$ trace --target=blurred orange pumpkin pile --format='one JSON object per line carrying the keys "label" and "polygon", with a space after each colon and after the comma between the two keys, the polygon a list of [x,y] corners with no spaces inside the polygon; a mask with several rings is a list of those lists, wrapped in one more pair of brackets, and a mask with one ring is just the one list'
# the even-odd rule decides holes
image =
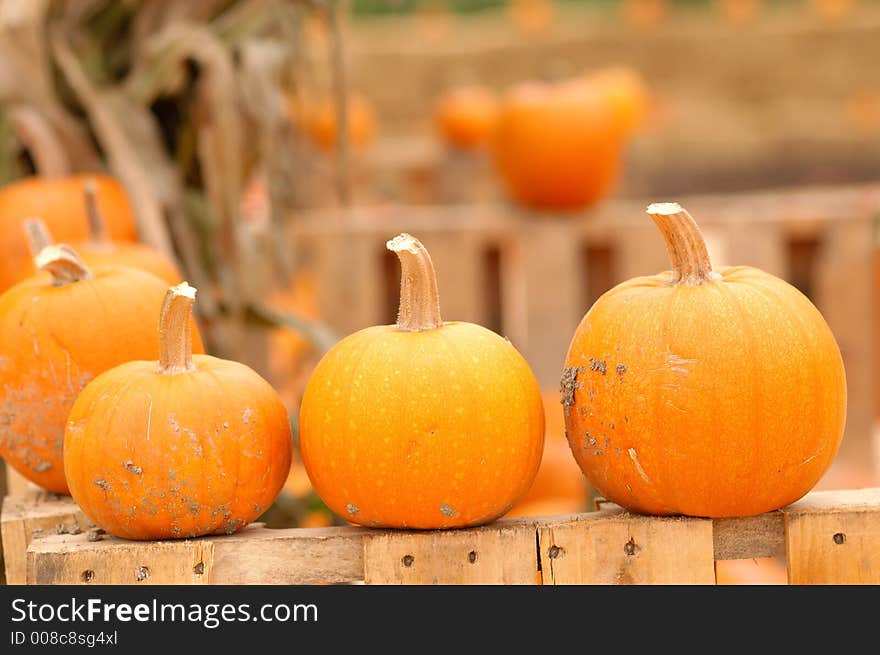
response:
{"label": "blurred orange pumpkin pile", "polygon": [[449,147],[460,150],[488,146],[495,171],[512,200],[533,209],[576,210],[596,204],[611,194],[620,177],[627,147],[649,116],[650,96],[643,78],[637,71],[625,66],[609,66],[580,75],[548,82],[526,81],[514,85],[498,95],[482,85],[470,84],[448,90],[441,95],[435,107],[435,124],[441,139]]}

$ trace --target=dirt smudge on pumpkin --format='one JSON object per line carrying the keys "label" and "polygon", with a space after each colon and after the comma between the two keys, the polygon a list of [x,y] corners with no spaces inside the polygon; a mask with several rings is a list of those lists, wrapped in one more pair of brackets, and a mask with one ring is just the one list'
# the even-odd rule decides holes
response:
{"label": "dirt smudge on pumpkin", "polygon": [[130,460],[124,463],[123,466],[127,472],[137,475],[142,475],[143,471],[141,467],[136,465]]}
{"label": "dirt smudge on pumpkin", "polygon": [[448,517],[454,517],[458,515],[458,511],[453,508],[447,504],[442,504],[440,507],[440,512],[444,515]]}
{"label": "dirt smudge on pumpkin", "polygon": [[616,366],[616,373],[622,377],[627,371],[627,367],[623,364],[621,363]]}
{"label": "dirt smudge on pumpkin", "polygon": [[242,420],[245,425],[250,424],[251,418],[255,413],[252,408],[248,407],[244,411],[242,415]]}
{"label": "dirt smudge on pumpkin", "polygon": [[170,426],[175,433],[180,432],[180,426],[177,422],[173,414],[169,413],[168,416],[168,421]]}
{"label": "dirt smudge on pumpkin", "polygon": [[577,377],[579,373],[583,372],[584,367],[565,367],[560,381],[560,390],[562,394],[561,402],[567,415],[575,403],[575,393],[578,387]]}
{"label": "dirt smudge on pumpkin", "polygon": [[607,371],[606,363],[604,360],[600,360],[593,358],[589,358],[590,366],[590,370],[601,373],[603,375],[605,375]]}
{"label": "dirt smudge on pumpkin", "polygon": [[346,508],[347,512],[352,516],[357,514],[360,510],[358,506],[351,503],[347,503]]}
{"label": "dirt smudge on pumpkin", "polygon": [[229,522],[225,527],[224,531],[227,535],[232,534],[240,529],[246,523],[242,518],[237,518]]}
{"label": "dirt smudge on pumpkin", "polygon": [[99,486],[101,488],[105,491],[109,491],[110,489],[110,484],[105,480],[101,478],[98,478],[93,481],[95,485]]}

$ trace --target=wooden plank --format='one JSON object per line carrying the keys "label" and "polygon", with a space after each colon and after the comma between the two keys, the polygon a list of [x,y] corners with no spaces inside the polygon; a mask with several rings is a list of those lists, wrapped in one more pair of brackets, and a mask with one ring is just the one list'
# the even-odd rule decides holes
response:
{"label": "wooden plank", "polygon": [[104,536],[98,541],[90,541],[84,535],[48,537],[33,543],[27,555],[27,580],[29,584],[212,584],[229,585],[252,584],[334,584],[363,580],[363,530],[356,528],[329,528],[270,530],[254,524],[239,533],[198,539],[139,542]]}
{"label": "wooden plank", "polygon": [[[465,321],[483,324],[486,317],[486,300],[483,293],[486,287],[485,272],[483,265],[483,241],[477,233],[469,230],[460,232],[429,233],[422,238],[417,232],[413,235],[421,240],[430,253],[438,279],[438,289],[440,296],[441,316],[448,321]],[[389,233],[389,239],[395,235]]]}
{"label": "wooden plank", "polygon": [[873,285],[873,216],[870,212],[859,215],[850,215],[844,220],[829,221],[820,253],[816,277],[816,303],[836,338],[845,364],[847,388],[847,411],[845,435],[837,457],[849,466],[864,467],[873,462],[872,439],[875,411],[875,379],[874,362],[875,334],[874,327],[875,315]]}
{"label": "wooden plank", "polygon": [[214,560],[211,584],[340,584],[362,581],[364,576],[363,557],[363,539],[368,530],[352,527],[282,530],[263,530],[233,535],[228,539],[222,537],[214,538]]}
{"label": "wooden plank", "polygon": [[[785,550],[784,527],[784,515],[779,510],[755,516],[713,519],[714,560],[747,559],[784,556]],[[627,511],[610,501],[600,496],[594,499],[594,510],[609,513],[622,513]]]}
{"label": "wooden plank", "polygon": [[784,509],[788,575],[790,584],[880,584],[880,489],[852,490],[816,493]]}
{"label": "wooden plank", "polygon": [[555,525],[539,525],[538,538],[543,584],[711,584],[715,583],[712,520],[677,517],[652,517],[622,512],[597,512],[580,516],[579,520]]}
{"label": "wooden plank", "polygon": [[518,260],[522,268],[518,271],[524,286],[525,310],[522,315],[526,324],[512,332],[520,334],[521,343],[511,340],[528,361],[541,388],[554,388],[558,385],[566,353],[575,329],[582,317],[579,301],[583,294],[579,258],[582,251],[578,233],[570,219],[555,217],[534,217],[511,231],[522,244]]}
{"label": "wooden plank", "polygon": [[20,496],[8,496],[4,498],[0,510],[0,534],[2,546],[6,584],[26,584],[27,548],[32,541],[50,534],[80,534],[94,527],[91,521],[83,514],[70,497],[57,495],[42,491]]}
{"label": "wooden plank", "polygon": [[320,314],[334,331],[342,337],[368,326],[387,323],[385,313],[383,251],[385,241],[393,237],[395,233],[386,233],[374,230],[369,233],[358,232],[350,234],[341,240],[333,231],[323,236],[311,239],[305,248],[312,250],[318,289],[318,299]]}
{"label": "wooden plank", "polygon": [[[539,561],[543,583],[709,583],[714,572],[713,559],[746,559],[777,556],[787,551],[796,580],[816,575],[813,562],[834,544],[825,574],[847,580],[857,559],[861,578],[876,575],[880,534],[880,488],[813,492],[787,508],[759,516],[713,520],[635,515],[608,501],[597,500],[598,511],[565,516],[503,519],[483,527],[441,532],[382,531],[351,527],[273,530],[254,525],[235,535],[166,542],[133,542],[107,537],[92,542],[85,534],[49,536],[31,541],[27,551],[27,582],[40,584],[133,583],[226,584],[330,584],[366,581],[374,583],[485,583],[532,584],[538,581]],[[51,515],[53,498],[29,509],[33,523]],[[838,531],[846,536],[843,545],[833,542]],[[49,519],[42,522],[52,530],[60,521]],[[4,522],[4,543],[9,531]],[[3,519],[12,514],[7,506]]]}
{"label": "wooden plank", "polygon": [[783,556],[785,552],[784,527],[784,518],[781,511],[775,511],[756,516],[717,519],[713,520],[714,558],[718,560],[748,559]]}
{"label": "wooden plank", "polygon": [[521,521],[508,525],[503,521],[485,527],[462,530],[420,532],[395,532],[389,531],[367,535],[364,540],[364,580],[366,584],[536,584],[540,581],[537,563],[534,527]]}

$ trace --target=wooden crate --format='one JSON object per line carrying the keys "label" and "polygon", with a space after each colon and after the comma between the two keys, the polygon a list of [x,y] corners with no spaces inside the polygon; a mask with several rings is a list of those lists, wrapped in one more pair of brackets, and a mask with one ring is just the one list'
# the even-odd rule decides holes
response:
{"label": "wooden crate", "polygon": [[[95,533],[32,535],[26,551],[27,584],[434,584],[714,584],[716,560],[785,557],[790,584],[879,584],[880,576],[880,487],[852,490],[813,492],[782,510],[747,518],[717,519],[643,516],[629,513],[610,503],[599,502],[597,511],[567,516],[504,519],[478,528],[443,531],[393,531],[353,527],[274,529],[253,525],[234,535],[185,540],[148,542],[127,541]],[[8,542],[7,535],[28,533],[21,525],[43,511],[38,501],[28,513],[10,514],[4,506],[3,545],[21,561],[21,541]],[[66,518],[59,521],[57,513],[46,524],[79,525],[79,512],[68,499]]]}
{"label": "wooden crate", "polygon": [[616,199],[590,211],[567,216],[535,214],[501,203],[473,203],[438,206],[362,206],[347,210],[317,210],[292,220],[291,242],[316,275],[322,314],[337,334],[344,335],[370,325],[393,323],[397,308],[399,268],[394,255],[386,250],[384,242],[403,230],[419,237],[431,252],[438,273],[444,319],[478,322],[508,337],[527,358],[543,388],[556,388],[570,340],[582,315],[602,292],[624,279],[668,270],[667,252],[658,231],[643,209],[652,201],[677,200],[690,210],[702,227],[715,263],[753,265],[785,278],[806,292],[821,310],[839,342],[846,368],[849,399],[846,436],[841,451],[842,460],[865,463],[873,460],[871,433],[874,416],[874,225],[880,206],[880,184],[842,187],[790,188],[757,192],[677,198]]}
{"label": "wooden crate", "polygon": [[2,548],[0,548],[0,561],[6,584],[24,584],[26,580],[26,551],[29,544],[35,539],[51,534],[70,534],[93,533],[94,525],[79,509],[70,497],[57,495],[45,491],[29,490],[18,495],[4,497],[0,511],[0,536],[2,536]]}

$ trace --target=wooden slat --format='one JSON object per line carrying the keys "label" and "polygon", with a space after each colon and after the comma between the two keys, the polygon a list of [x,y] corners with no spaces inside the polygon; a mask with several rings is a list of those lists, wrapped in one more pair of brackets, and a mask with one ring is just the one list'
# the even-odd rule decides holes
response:
{"label": "wooden slat", "polygon": [[712,520],[672,517],[651,517],[621,512],[599,512],[582,515],[579,520],[565,524],[539,525],[538,540],[544,584],[715,584],[714,566]]}
{"label": "wooden slat", "polygon": [[756,516],[739,518],[726,518],[713,520],[714,545],[714,556],[716,560],[748,559],[783,556],[785,552],[784,527],[784,517],[780,510]]}
{"label": "wooden slat", "polygon": [[[819,573],[829,579],[874,579],[880,548],[880,488],[811,493],[787,508],[759,516],[710,520],[636,515],[606,501],[597,500],[598,511],[564,516],[503,519],[479,528],[433,532],[378,531],[353,527],[271,530],[256,525],[234,535],[166,542],[131,542],[108,537],[93,542],[84,534],[51,536],[31,541],[27,554],[27,582],[41,584],[130,583],[225,584],[330,584],[355,582],[424,584],[503,583],[513,584],[556,583],[709,583],[715,559],[747,559],[788,554],[792,580],[814,580]],[[838,531],[846,536],[843,545],[833,541]],[[817,571],[817,557],[831,559]],[[45,509],[32,508],[34,513],[47,514]]]}
{"label": "wooden slat", "polygon": [[477,529],[428,532],[384,532],[365,536],[364,545],[364,579],[366,584],[539,584],[534,529],[522,521],[509,526],[504,521]]}
{"label": "wooden slat", "polygon": [[851,464],[862,465],[872,461],[872,446],[871,439],[875,414],[874,399],[875,372],[874,365],[875,332],[874,328],[875,314],[873,284],[874,277],[873,224],[873,213],[865,212],[859,215],[848,214],[848,220],[828,221],[816,272],[816,303],[836,338],[845,364],[848,399],[845,436],[838,455],[839,459]]}
{"label": "wooden slat", "polygon": [[[483,324],[486,320],[484,291],[486,287],[482,247],[483,243],[478,234],[471,231],[431,233],[423,236],[416,232],[412,233],[421,240],[430,253],[438,279],[438,289],[440,296],[441,314],[445,320],[456,321],[467,321]],[[388,239],[396,235],[389,233]]]}
{"label": "wooden slat", "polygon": [[93,525],[70,498],[41,491],[18,496],[8,496],[4,498],[0,510],[0,532],[6,580],[6,584],[25,584],[27,579],[26,570],[26,555],[28,546],[35,539],[58,533],[79,534],[91,529]]}
{"label": "wooden slat", "polygon": [[582,246],[570,221],[559,217],[539,218],[521,224],[516,230],[517,238],[524,244],[519,253],[520,270],[515,273],[521,277],[524,293],[525,308],[521,315],[525,322],[519,330],[521,343],[511,340],[525,357],[542,388],[555,388],[558,384],[571,337],[582,316],[579,300],[582,296],[581,268],[578,264]]}
{"label": "wooden slat", "polygon": [[94,543],[83,535],[48,537],[33,543],[28,555],[28,583],[33,584],[210,584],[229,585],[252,584],[332,584],[358,581],[363,579],[362,548],[363,530],[355,528],[332,528],[269,530],[253,524],[238,534],[196,539],[147,542],[128,541],[107,536]]}
{"label": "wooden slat", "polygon": [[785,509],[785,532],[789,581],[792,584],[880,584],[880,489],[817,492]]}

